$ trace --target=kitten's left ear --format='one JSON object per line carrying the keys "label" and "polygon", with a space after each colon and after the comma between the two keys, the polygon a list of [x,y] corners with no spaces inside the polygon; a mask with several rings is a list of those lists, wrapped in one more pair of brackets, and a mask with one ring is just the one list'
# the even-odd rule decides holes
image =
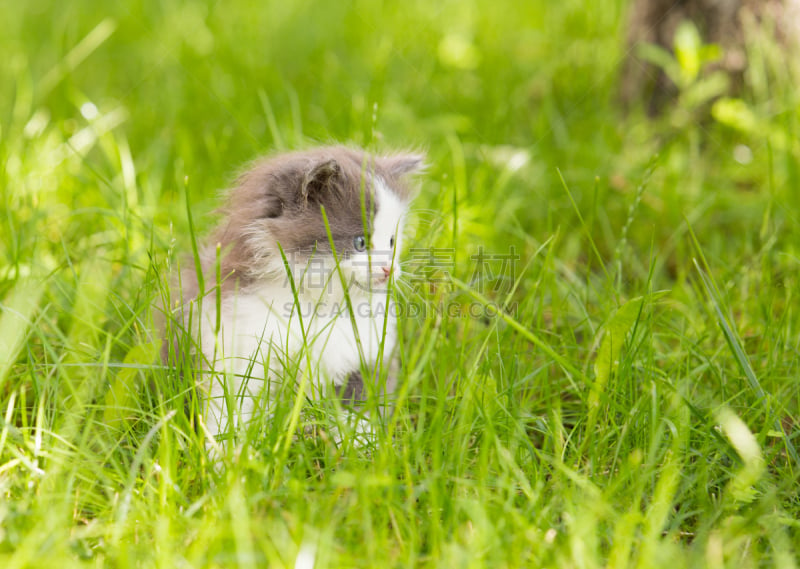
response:
{"label": "kitten's left ear", "polygon": [[392,177],[399,178],[405,175],[413,173],[418,173],[424,171],[427,167],[424,154],[418,153],[406,153],[380,158],[380,164]]}
{"label": "kitten's left ear", "polygon": [[341,168],[337,161],[333,159],[329,159],[312,165],[304,174],[301,189],[302,194],[305,199],[312,197],[328,188],[339,176],[341,172]]}

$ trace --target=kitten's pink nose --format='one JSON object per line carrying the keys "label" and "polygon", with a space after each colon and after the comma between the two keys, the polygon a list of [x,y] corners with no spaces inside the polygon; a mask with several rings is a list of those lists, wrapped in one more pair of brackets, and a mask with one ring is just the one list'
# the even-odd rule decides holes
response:
{"label": "kitten's pink nose", "polygon": [[385,277],[387,278],[389,277],[391,272],[391,268],[389,267],[385,267],[385,266],[381,268],[383,272]]}

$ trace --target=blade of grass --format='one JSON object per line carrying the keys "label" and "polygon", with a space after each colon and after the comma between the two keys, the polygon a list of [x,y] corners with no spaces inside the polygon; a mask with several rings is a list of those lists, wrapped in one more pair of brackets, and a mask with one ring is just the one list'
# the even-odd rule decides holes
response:
{"label": "blade of grass", "polygon": [[110,18],[106,18],[99,23],[76,45],[66,55],[62,60],[43,77],[38,90],[40,96],[44,96],[54,87],[70,72],[76,68],[105,42],[114,32],[117,26],[116,22]]}
{"label": "blade of grass", "polygon": [[582,372],[554,350],[546,343],[531,332],[515,319],[511,316],[499,310],[496,305],[484,296],[465,283],[456,278],[451,276],[450,280],[457,287],[471,296],[476,300],[481,303],[486,310],[498,316],[526,339],[543,351],[555,361],[573,379],[578,378],[587,383],[587,379]]}
{"label": "blade of grass", "polygon": [[[728,320],[723,311],[723,301],[713,280],[700,266],[695,258],[694,263],[706,291],[712,304],[717,318],[717,322],[740,370],[745,377],[751,389],[761,404],[765,405],[766,400],[772,396],[765,392],[756,375],[743,348],[742,343],[733,327]],[[776,418],[773,424],[775,431],[780,433],[786,447],[787,452],[794,462],[798,470],[800,470],[800,458],[795,447],[780,420]]]}
{"label": "blade of grass", "polygon": [[299,422],[301,408],[313,368],[311,364],[308,343],[307,331],[303,321],[302,309],[296,284],[288,259],[282,246],[278,243],[279,250],[289,282],[298,316],[299,325],[304,347],[304,353],[307,365],[301,376],[300,382],[297,391],[287,427],[284,433],[282,456],[283,462],[287,459],[292,439],[292,435],[295,431]]}
{"label": "blade of grass", "polygon": [[277,123],[276,115],[269,99],[263,89],[259,89],[258,94],[265,115],[267,120],[269,130],[272,137],[273,145],[276,149],[282,151],[286,149],[286,145],[284,141]]}
{"label": "blade of grass", "polygon": [[587,239],[597,259],[609,285],[609,289],[614,293],[617,304],[619,304],[619,298],[617,289],[614,285],[613,279],[609,273],[589,228],[584,220],[579,208],[566,182],[560,169],[558,167],[556,170],[564,190],[567,194]]}
{"label": "blade of grass", "polygon": [[188,176],[184,176],[183,183],[188,226],[189,226],[190,239],[195,267],[198,281],[198,287],[199,291],[197,297],[200,302],[205,293],[205,285],[202,265],[199,254],[197,234],[194,227],[190,197],[188,186]]}
{"label": "blade of grass", "polygon": [[[750,388],[767,412],[767,400],[771,396],[765,392],[743,348],[740,338],[725,313],[727,312],[720,292],[711,274],[709,267],[693,229],[689,225],[689,232],[694,246],[702,263],[702,268],[696,257],[693,261],[715,313],[717,322],[720,327],[727,344],[740,370],[746,379]],[[800,458],[794,445],[780,420],[776,418],[773,424],[775,431],[781,434],[788,454],[799,471],[800,469]],[[686,219],[687,227],[690,223]]]}

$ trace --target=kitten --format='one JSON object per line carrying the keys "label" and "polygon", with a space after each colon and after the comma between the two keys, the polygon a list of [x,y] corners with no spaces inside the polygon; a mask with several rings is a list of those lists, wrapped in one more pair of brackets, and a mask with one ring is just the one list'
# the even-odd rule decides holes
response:
{"label": "kitten", "polygon": [[[364,151],[336,146],[291,153],[261,160],[239,178],[222,209],[223,219],[206,246],[200,250],[202,285],[194,266],[182,270],[177,320],[187,333],[172,344],[177,352],[201,354],[204,368],[204,418],[208,432],[216,436],[244,426],[277,391],[275,382],[298,379],[309,372],[312,396],[330,384],[346,399],[361,400],[365,380],[376,381],[383,361],[388,364],[396,343],[396,312],[386,286],[400,273],[397,255],[402,238],[402,222],[410,196],[407,176],[422,169],[422,156],[415,154],[372,156]],[[388,393],[394,389],[394,379],[388,379],[385,388]],[[362,378],[361,369],[374,370],[368,378]]]}

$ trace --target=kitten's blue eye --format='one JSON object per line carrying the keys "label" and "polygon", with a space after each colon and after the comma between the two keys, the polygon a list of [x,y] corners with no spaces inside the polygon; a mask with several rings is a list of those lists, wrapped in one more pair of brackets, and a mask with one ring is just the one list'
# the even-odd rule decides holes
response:
{"label": "kitten's blue eye", "polygon": [[356,250],[356,251],[363,252],[366,248],[366,240],[364,236],[356,236],[354,239],[354,246]]}

